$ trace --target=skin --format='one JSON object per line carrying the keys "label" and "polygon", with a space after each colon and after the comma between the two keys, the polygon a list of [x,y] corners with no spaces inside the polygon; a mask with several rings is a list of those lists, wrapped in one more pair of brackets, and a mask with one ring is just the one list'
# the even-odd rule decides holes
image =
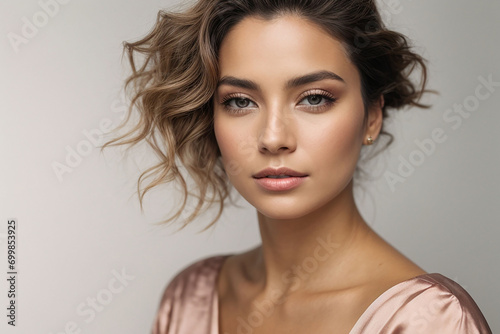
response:
{"label": "skin", "polygon": [[[341,43],[313,23],[296,16],[285,16],[269,21],[249,16],[232,29],[223,40],[219,53],[220,83],[214,96],[214,129],[225,169],[231,182],[241,195],[256,208],[262,244],[254,249],[229,257],[224,263],[217,282],[221,333],[242,333],[242,320],[247,322],[252,312],[260,312],[262,317],[251,325],[252,333],[331,333],[334,327],[336,333],[348,333],[364,310],[382,293],[395,284],[425,272],[378,236],[363,219],[354,201],[352,179],[362,146],[367,144],[369,134],[375,141],[381,129],[383,98],[368,110],[366,122],[358,70],[350,61]],[[260,187],[251,176],[265,168],[284,166],[309,175],[299,187],[285,192],[271,192]],[[338,78],[326,78],[291,87],[286,86],[290,79],[323,71],[334,73]],[[251,81],[259,88],[241,87],[226,79],[231,77]],[[268,312],[259,311],[258,303],[268,306]]]}

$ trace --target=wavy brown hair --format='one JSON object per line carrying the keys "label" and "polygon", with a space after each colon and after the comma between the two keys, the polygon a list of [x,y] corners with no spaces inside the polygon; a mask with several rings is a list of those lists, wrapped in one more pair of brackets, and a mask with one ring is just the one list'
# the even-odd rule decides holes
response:
{"label": "wavy brown hair", "polygon": [[[181,230],[207,208],[203,205],[219,203],[219,210],[216,216],[205,229],[213,225],[221,216],[225,201],[230,195],[230,186],[220,159],[220,152],[214,135],[212,99],[218,83],[218,54],[221,43],[227,33],[245,17],[253,16],[269,20],[285,15],[296,15],[318,25],[342,42],[352,62],[359,71],[366,117],[370,105],[379,101],[380,96],[384,96],[383,118],[388,117],[387,108],[398,109],[407,106],[428,107],[418,102],[425,91],[427,72],[424,58],[413,52],[408,40],[404,35],[386,28],[382,21],[374,1],[370,0],[199,0],[186,10],[179,12],[160,11],[153,29],[143,38],[137,41],[124,43],[124,51],[128,58],[132,72],[126,81],[125,88],[131,95],[131,103],[127,117],[117,130],[126,125],[135,109],[139,114],[139,120],[128,132],[104,144],[102,150],[107,146],[124,145],[132,146],[143,141],[147,142],[159,158],[159,162],[142,173],[137,182],[141,210],[144,196],[152,188],[162,183],[173,181],[179,182],[184,191],[183,203],[173,216],[163,222],[170,222],[179,218],[185,209],[189,195],[195,195],[198,200],[196,207],[182,225]],[[183,165],[194,181],[197,194],[189,192],[185,177],[180,172]],[[420,74],[418,82],[410,81],[410,75],[418,69]],[[381,134],[389,136],[388,147],[394,137],[382,129]],[[149,177],[154,177],[144,188],[142,184]]]}

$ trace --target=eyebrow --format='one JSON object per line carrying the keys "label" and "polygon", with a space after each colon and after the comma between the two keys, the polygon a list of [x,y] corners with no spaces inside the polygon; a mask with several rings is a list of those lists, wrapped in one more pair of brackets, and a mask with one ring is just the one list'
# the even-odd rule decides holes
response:
{"label": "eyebrow", "polygon": [[[285,86],[286,89],[294,88],[300,86],[310,83],[327,79],[335,80],[340,82],[345,83],[344,79],[343,79],[338,75],[330,71],[323,70],[323,71],[314,72],[312,73],[297,77],[288,80]],[[250,80],[242,79],[237,78],[232,76],[225,76],[218,81],[217,87],[224,85],[228,85],[256,91],[261,91],[260,86],[256,83]]]}

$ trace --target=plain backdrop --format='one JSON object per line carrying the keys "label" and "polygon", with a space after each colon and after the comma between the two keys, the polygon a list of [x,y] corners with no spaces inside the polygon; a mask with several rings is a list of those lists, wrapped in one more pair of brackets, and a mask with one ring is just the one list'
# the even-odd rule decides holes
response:
{"label": "plain backdrop", "polygon": [[[148,333],[164,287],[179,270],[195,261],[208,256],[244,251],[260,243],[255,210],[241,198],[241,208],[228,208],[214,229],[197,234],[212,218],[214,212],[209,212],[183,231],[174,234],[174,229],[153,226],[175,207],[180,195],[172,186],[162,187],[147,194],[142,214],[135,193],[137,176],[154,159],[144,145],[124,160],[115,148],[99,154],[97,131],[106,131],[120,123],[127,105],[120,91],[128,68],[121,58],[122,42],[135,40],[150,30],[160,8],[176,8],[174,1],[147,0],[59,1],[58,8],[49,0],[2,0],[0,4],[0,113],[0,258],[1,278],[7,275],[6,238],[8,218],[17,218],[18,253],[17,327],[6,325],[7,279],[0,279],[1,333],[8,333]],[[427,98],[434,106],[428,110],[411,109],[394,113],[386,128],[395,135],[395,142],[370,168],[377,177],[356,188],[357,200],[365,219],[388,241],[429,272],[439,272],[457,281],[474,297],[494,331],[500,331],[500,267],[500,226],[499,125],[500,86],[481,87],[479,100],[476,89],[485,79],[500,83],[500,2],[491,0],[387,0],[381,2],[387,24],[411,37],[417,50],[429,60],[430,88],[440,90],[440,95]],[[389,172],[397,175],[402,161],[411,161],[413,165],[393,188],[386,178]],[[445,139],[424,151],[417,143],[428,142],[436,130]],[[452,111],[461,105],[472,111],[462,115]]]}

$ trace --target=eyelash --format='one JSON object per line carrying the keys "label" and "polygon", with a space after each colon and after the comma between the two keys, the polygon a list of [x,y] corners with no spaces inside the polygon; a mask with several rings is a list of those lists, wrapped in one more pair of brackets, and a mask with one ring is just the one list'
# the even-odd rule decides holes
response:
{"label": "eyelash", "polygon": [[[310,91],[300,96],[300,101],[312,96],[318,96],[327,101],[323,104],[318,106],[310,105],[305,108],[310,112],[319,113],[331,107],[337,100],[333,95],[323,90],[315,89],[317,90]],[[241,114],[245,113],[248,108],[234,108],[229,106],[230,102],[237,99],[247,100],[255,103],[241,94],[235,93],[226,96],[220,104],[223,105],[224,109],[233,114]]]}

